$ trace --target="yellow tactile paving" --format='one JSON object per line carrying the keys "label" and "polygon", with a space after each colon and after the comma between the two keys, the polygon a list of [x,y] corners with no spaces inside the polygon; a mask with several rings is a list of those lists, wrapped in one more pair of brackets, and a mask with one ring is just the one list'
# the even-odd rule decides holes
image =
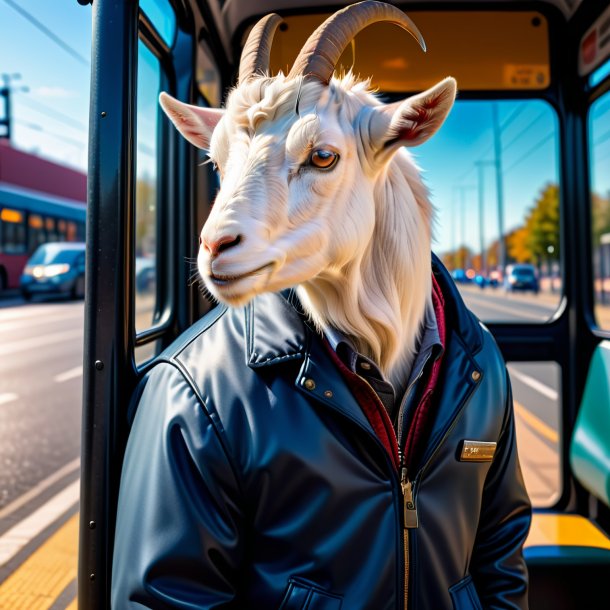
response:
{"label": "yellow tactile paving", "polygon": [[555,514],[549,513],[534,513],[532,523],[526,546],[546,546],[550,545],[575,546],[587,546],[610,550],[610,540],[593,524],[587,519],[578,515]]}
{"label": "yellow tactile paving", "polygon": [[77,603],[77,599],[76,599],[65,609],[68,610],[77,610],[78,606]]}
{"label": "yellow tactile paving", "polygon": [[[56,599],[70,582],[77,578],[78,524],[79,518],[77,514],[72,517],[0,585],[0,610],[46,610],[52,606]],[[76,609],[75,601],[69,607]]]}

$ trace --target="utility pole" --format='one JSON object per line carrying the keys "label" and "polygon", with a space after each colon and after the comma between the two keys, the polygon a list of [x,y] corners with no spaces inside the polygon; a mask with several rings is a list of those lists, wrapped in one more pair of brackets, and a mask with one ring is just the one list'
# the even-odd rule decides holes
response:
{"label": "utility pole", "polygon": [[501,138],[501,130],[499,122],[498,109],[498,105],[495,101],[492,105],[492,116],[495,158],[496,178],[497,206],[498,210],[498,229],[499,233],[498,250],[498,262],[503,278],[504,276],[506,261],[506,248],[504,230],[504,215],[503,210],[504,206],[503,195],[502,163],[501,158],[502,151]]}
{"label": "utility pole", "polygon": [[[12,120],[11,103],[11,94],[14,89],[11,85],[11,81],[18,80],[22,77],[17,73],[10,74],[2,73],[3,86],[0,89],[0,97],[4,99],[4,116],[0,120],[0,128],[4,126],[4,130],[0,132],[0,139],[6,139],[10,142],[12,133],[11,124]],[[27,87],[22,87],[21,90],[28,91]]]}
{"label": "utility pole", "polygon": [[[459,248],[467,249],[466,242],[466,199],[465,195],[467,190],[473,190],[477,187],[473,185],[454,185],[454,191],[459,191],[460,195],[460,242]],[[468,262],[465,255],[461,261],[463,269],[467,267]],[[455,225],[452,229],[455,230]]]}
{"label": "utility pole", "polygon": [[484,213],[484,201],[485,197],[484,192],[484,167],[490,165],[495,166],[495,161],[476,161],[475,164],[478,169],[478,192],[479,214],[479,241],[481,256],[481,267],[483,275],[487,277],[488,275],[487,260],[485,246]]}

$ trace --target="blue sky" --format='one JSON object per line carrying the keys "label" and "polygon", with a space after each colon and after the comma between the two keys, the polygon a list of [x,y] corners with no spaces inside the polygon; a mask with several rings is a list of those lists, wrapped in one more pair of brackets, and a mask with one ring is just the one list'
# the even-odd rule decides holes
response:
{"label": "blue sky", "polygon": [[83,170],[87,167],[87,136],[89,101],[91,27],[91,6],[81,6],[74,0],[15,0],[14,2],[31,14],[87,61],[79,61],[40,31],[17,12],[4,0],[0,0],[0,74],[21,73],[21,80],[15,82],[15,86],[22,85],[29,87],[29,93],[18,91],[13,95],[13,143],[17,147]]}
{"label": "blue sky", "polygon": [[[85,171],[87,166],[87,134],[89,103],[91,21],[91,6],[81,6],[74,0],[11,0],[35,17],[85,61],[77,59],[46,36],[10,6],[11,2],[0,0],[0,73],[20,73],[22,78],[14,84],[29,86],[29,93],[18,91],[13,96],[13,143],[17,147]],[[498,237],[497,205],[492,132],[492,104],[488,102],[458,102],[444,126],[429,142],[412,151],[422,169],[437,209],[436,250],[443,251],[463,241],[477,250],[479,242],[479,188],[476,161],[484,161],[484,236],[486,245]],[[501,129],[505,231],[519,226],[543,187],[558,180],[557,127],[553,109],[543,101],[499,102],[498,110]],[[595,148],[593,173],[594,189],[605,194],[610,188],[610,138],[604,139],[610,120],[610,103],[599,103],[595,115],[596,133],[602,140]],[[159,81],[152,61],[142,61],[141,71],[146,77],[149,105],[140,108],[149,124],[156,111],[156,93],[149,88]],[[152,169],[144,153],[154,148],[154,130],[149,127],[139,133],[140,171],[151,173]]]}

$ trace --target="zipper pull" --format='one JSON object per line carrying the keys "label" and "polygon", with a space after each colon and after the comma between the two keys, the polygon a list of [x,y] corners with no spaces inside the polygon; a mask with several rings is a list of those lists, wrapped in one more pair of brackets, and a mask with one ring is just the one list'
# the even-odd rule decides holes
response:
{"label": "zipper pull", "polygon": [[408,478],[407,469],[404,465],[401,469],[401,484],[403,499],[403,525],[405,529],[418,528],[418,517],[412,490],[412,483]]}

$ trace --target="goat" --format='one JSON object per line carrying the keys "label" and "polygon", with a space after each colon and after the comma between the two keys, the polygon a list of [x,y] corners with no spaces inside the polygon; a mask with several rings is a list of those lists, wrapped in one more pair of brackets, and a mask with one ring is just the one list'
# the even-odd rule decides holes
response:
{"label": "goat", "polygon": [[381,2],[367,1],[346,7],[326,20],[309,38],[288,74],[267,74],[271,39],[282,18],[272,13],[254,26],[242,53],[237,87],[230,92],[224,110],[187,105],[161,92],[160,105],[187,141],[208,152],[220,174],[222,184],[199,239],[198,269],[212,296],[231,306],[242,306],[259,293],[295,287],[303,308],[321,332],[332,326],[350,337],[359,351],[375,360],[392,381],[401,385],[414,357],[432,287],[430,258],[433,209],[418,169],[404,147],[420,145],[438,130],[452,107],[457,90],[454,78],[446,78],[425,92],[395,103],[384,104],[372,93],[370,81],[360,81],[350,72],[338,79],[332,76],[342,51],[362,28],[379,21],[391,21],[411,33],[425,50],[423,39],[413,22],[399,9]]}

